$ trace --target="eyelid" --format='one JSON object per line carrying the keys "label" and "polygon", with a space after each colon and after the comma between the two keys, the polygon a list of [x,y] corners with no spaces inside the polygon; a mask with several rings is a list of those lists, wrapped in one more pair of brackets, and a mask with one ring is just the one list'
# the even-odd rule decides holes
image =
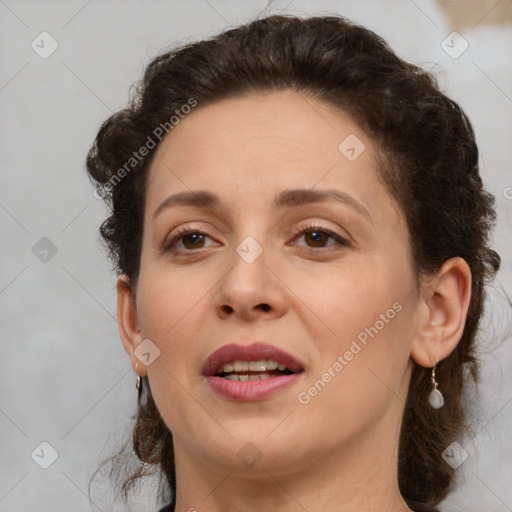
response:
{"label": "eyelid", "polygon": [[[346,236],[342,235],[336,231],[320,224],[319,221],[310,221],[305,225],[294,227],[291,231],[295,236],[299,235],[303,236],[305,233],[313,231],[319,231],[327,233],[328,235],[337,240],[339,244],[347,246],[352,245],[351,237],[347,234]],[[318,249],[316,250],[324,249],[328,249],[327,247]],[[308,249],[316,249],[311,247]]]}
{"label": "eyelid", "polygon": [[[171,231],[169,235],[165,237],[164,241],[162,244],[162,252],[167,252],[165,251],[171,250],[171,244],[187,234],[192,233],[199,233],[204,235],[210,238],[212,238],[208,231],[202,227],[193,224],[189,224],[184,226],[181,226]],[[191,250],[187,252],[192,252]]]}

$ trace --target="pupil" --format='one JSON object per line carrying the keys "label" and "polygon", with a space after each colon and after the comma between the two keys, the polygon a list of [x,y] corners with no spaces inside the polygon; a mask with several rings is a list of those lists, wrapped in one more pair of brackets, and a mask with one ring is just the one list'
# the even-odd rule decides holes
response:
{"label": "pupil", "polygon": [[[203,234],[193,233],[192,234],[186,235],[184,238],[184,244],[187,248],[191,245],[193,249],[193,247],[197,247],[199,245],[195,242],[199,241],[203,238]],[[191,244],[187,244],[187,241],[189,241],[192,240]]]}
{"label": "pupil", "polygon": [[321,243],[326,241],[322,239],[326,237],[326,233],[314,231],[312,231],[308,234],[306,234],[306,238],[308,236],[313,239],[313,244],[323,244]]}

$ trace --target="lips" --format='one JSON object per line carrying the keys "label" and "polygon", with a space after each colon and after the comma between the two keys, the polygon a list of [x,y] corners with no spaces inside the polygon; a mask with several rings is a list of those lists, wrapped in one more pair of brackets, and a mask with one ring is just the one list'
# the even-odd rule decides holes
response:
{"label": "lips", "polygon": [[[252,372],[265,372],[274,375],[279,375],[279,371],[285,374],[304,372],[304,366],[292,356],[282,350],[270,345],[262,343],[254,343],[249,345],[228,344],[217,350],[209,356],[202,368],[202,374],[207,377],[226,375],[226,373],[235,372],[251,373]],[[277,362],[277,368],[274,367]]]}
{"label": "lips", "polygon": [[222,399],[238,402],[253,402],[268,399],[297,384],[304,375],[304,366],[292,356],[280,349],[264,343],[254,343],[247,346],[235,344],[226,345],[219,349],[209,356],[201,370],[211,390]]}

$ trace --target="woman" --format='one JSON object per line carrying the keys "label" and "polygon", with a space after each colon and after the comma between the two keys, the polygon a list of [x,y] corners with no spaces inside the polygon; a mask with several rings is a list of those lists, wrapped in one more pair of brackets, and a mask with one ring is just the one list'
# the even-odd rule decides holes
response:
{"label": "woman", "polygon": [[121,339],[138,378],[139,404],[132,445],[141,464],[123,481],[124,492],[153,466],[163,475],[160,499],[170,501],[163,511],[281,510],[336,511],[433,511],[451,488],[454,471],[442,453],[463,434],[462,389],[477,375],[473,347],[485,296],[485,284],[499,268],[500,258],[487,244],[495,218],[493,197],[483,189],[478,169],[478,152],[470,122],[458,105],[439,91],[432,76],[397,57],[378,35],[341,17],[272,16],[160,55],[149,65],[129,107],[112,116],[103,124],[88,158],[88,172],[112,210],[100,229],[118,271],[118,320]]}

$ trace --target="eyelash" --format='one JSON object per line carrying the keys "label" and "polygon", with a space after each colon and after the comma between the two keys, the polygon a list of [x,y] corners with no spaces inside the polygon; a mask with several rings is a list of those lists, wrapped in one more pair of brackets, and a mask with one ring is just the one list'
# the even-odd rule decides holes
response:
{"label": "eyelash", "polygon": [[[296,237],[299,235],[301,236],[307,233],[314,232],[318,232],[325,233],[338,242],[339,245],[344,246],[348,246],[350,245],[348,240],[335,232],[320,225],[313,223],[292,230],[292,234]],[[327,247],[322,249],[322,247],[318,249],[331,250],[337,250]],[[308,249],[314,250],[314,247],[308,247]]]}
{"label": "eyelash", "polygon": [[[312,223],[305,226],[292,230],[293,237],[301,236],[307,233],[314,232],[318,232],[325,233],[338,242],[338,245],[345,246],[351,245],[347,239],[332,231],[317,224]],[[208,234],[200,229],[191,227],[187,227],[178,230],[175,234],[163,247],[163,252],[169,252],[173,253],[184,252],[197,252],[194,250],[188,250],[176,249],[174,246],[177,241],[189,234],[198,234],[206,236],[210,238]],[[325,251],[331,251],[330,246],[328,247],[321,247],[319,248],[309,247],[307,248],[316,252],[315,249],[322,249]]]}

